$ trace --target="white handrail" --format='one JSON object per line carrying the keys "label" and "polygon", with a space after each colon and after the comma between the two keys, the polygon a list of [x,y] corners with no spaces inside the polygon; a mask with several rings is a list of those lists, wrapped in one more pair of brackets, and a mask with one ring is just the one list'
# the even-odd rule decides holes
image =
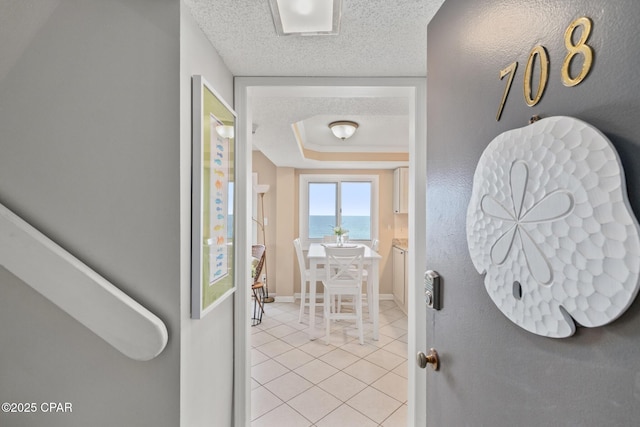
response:
{"label": "white handrail", "polygon": [[9,210],[0,203],[0,264],[30,286],[125,355],[133,359],[143,361],[152,359],[161,353],[168,341],[168,334],[165,324],[156,316],[76,258]]}

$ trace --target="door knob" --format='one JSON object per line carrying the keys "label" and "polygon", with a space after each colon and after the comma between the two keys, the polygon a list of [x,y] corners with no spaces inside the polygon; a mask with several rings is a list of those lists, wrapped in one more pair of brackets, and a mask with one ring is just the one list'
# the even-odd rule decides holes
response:
{"label": "door knob", "polygon": [[439,357],[437,352],[435,349],[431,348],[426,356],[422,351],[417,353],[417,363],[420,368],[426,368],[427,364],[431,365],[432,369],[436,371],[439,370]]}

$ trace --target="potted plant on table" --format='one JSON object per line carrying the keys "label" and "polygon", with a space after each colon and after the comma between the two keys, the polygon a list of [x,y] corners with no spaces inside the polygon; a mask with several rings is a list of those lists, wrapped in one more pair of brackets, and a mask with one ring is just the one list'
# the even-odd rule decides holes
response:
{"label": "potted plant on table", "polygon": [[334,235],[336,235],[337,245],[338,246],[343,246],[345,239],[345,237],[348,233],[350,231],[340,226],[336,226],[332,228],[333,230]]}

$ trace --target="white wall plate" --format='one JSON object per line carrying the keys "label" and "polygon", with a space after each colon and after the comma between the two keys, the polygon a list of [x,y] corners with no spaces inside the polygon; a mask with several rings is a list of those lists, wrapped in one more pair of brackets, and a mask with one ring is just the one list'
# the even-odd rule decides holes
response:
{"label": "white wall plate", "polygon": [[584,122],[570,117],[550,117],[525,127],[505,132],[494,139],[481,156],[474,177],[473,190],[467,213],[467,239],[472,262],[479,273],[485,273],[485,287],[497,307],[515,324],[537,335],[560,338],[574,335],[575,323],[587,327],[598,327],[612,322],[630,306],[638,292],[640,267],[640,233],[637,221],[629,205],[623,171],[618,155],[609,140],[595,128]]}

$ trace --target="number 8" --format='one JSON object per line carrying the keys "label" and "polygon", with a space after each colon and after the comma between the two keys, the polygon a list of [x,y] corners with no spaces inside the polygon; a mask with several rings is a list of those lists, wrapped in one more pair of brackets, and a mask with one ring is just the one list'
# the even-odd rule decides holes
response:
{"label": "number 8", "polygon": [[[593,50],[586,42],[591,32],[591,28],[592,24],[590,19],[586,17],[581,17],[572,22],[570,26],[565,30],[564,40],[568,53],[564,59],[561,72],[563,84],[568,87],[576,86],[586,77],[590,70],[593,59]],[[570,75],[570,65],[574,57],[579,54],[583,54],[584,58],[582,69],[578,76],[573,79]],[[578,26],[582,26],[583,30],[580,38],[577,44],[573,44],[572,36],[575,30]]]}

